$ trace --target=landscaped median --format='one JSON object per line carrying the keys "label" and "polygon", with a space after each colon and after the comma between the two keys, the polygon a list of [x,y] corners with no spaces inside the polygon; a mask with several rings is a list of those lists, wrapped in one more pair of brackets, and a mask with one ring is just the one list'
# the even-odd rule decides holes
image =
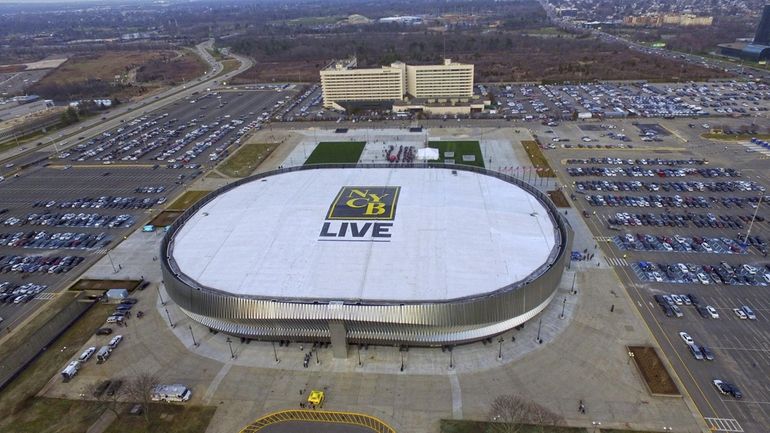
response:
{"label": "landscaped median", "polygon": [[254,170],[277,148],[278,143],[264,143],[259,142],[255,143],[247,143],[238,148],[234,154],[229,157],[216,168],[219,173],[234,178],[242,178],[251,175]]}
{"label": "landscaped median", "polygon": [[539,177],[553,178],[556,177],[541,149],[538,143],[533,140],[523,140],[521,142],[533,166],[534,166]]}
{"label": "landscaped median", "polygon": [[628,346],[628,354],[632,358],[647,386],[651,394],[663,396],[682,396],[676,384],[670,375],[654,347],[646,346]]}

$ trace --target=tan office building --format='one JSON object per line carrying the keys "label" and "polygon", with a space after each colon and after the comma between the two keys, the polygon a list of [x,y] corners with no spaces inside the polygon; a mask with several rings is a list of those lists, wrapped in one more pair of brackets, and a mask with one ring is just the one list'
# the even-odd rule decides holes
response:
{"label": "tan office building", "polygon": [[378,68],[355,69],[356,62],[354,58],[346,61],[335,62],[320,72],[322,89],[325,108],[344,109],[337,103],[348,101],[391,101],[403,99],[405,91],[405,66],[402,62]]}
{"label": "tan office building", "polygon": [[406,66],[407,80],[407,93],[413,98],[466,99],[473,97],[474,65],[470,64],[453,63],[450,59],[446,59],[442,65],[434,65]]}
{"label": "tan office building", "polygon": [[320,72],[324,104],[325,108],[344,109],[341,103],[352,102],[404,101],[408,95],[412,98],[456,102],[466,101],[473,97],[473,89],[474,65],[455,63],[448,59],[441,65],[410,66],[400,62],[378,68],[356,69],[356,59],[352,58],[344,61],[335,61]]}

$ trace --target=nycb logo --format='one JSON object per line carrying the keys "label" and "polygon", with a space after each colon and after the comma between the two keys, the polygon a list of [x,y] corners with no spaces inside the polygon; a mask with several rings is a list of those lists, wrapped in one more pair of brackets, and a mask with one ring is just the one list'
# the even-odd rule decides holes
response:
{"label": "nycb logo", "polygon": [[396,208],[400,187],[373,186],[363,187],[356,186],[354,187],[348,186],[341,189],[330,208],[326,220],[393,220],[395,217]]}

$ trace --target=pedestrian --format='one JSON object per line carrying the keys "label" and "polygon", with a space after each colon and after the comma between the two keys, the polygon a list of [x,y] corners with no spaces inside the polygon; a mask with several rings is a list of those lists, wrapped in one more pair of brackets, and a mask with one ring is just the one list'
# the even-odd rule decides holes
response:
{"label": "pedestrian", "polygon": [[611,307],[610,311],[613,312],[614,312],[614,307],[615,307],[613,303],[611,306]]}
{"label": "pedestrian", "polygon": [[118,268],[119,266],[119,270],[122,270],[122,264],[119,264]]}
{"label": "pedestrian", "polygon": [[597,262],[597,267],[600,267],[600,262]]}

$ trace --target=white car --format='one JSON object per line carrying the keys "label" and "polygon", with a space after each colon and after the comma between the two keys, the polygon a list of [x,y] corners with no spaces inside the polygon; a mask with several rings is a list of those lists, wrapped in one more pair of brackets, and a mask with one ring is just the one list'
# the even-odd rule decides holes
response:
{"label": "white car", "polygon": [[79,357],[79,361],[84,362],[88,361],[91,357],[96,351],[96,347],[92,346],[85,350]]}
{"label": "white car", "polygon": [[680,336],[686,344],[690,345],[694,344],[694,341],[690,335],[685,332],[680,332],[679,334]]}
{"label": "white car", "polygon": [[714,319],[718,319],[719,318],[719,314],[715,308],[713,306],[707,305],[706,308],[707,311],[710,316]]}
{"label": "white car", "polygon": [[698,273],[697,276],[698,279],[701,284],[705,285],[709,284],[709,280],[705,273]]}
{"label": "white car", "polygon": [[755,267],[747,264],[743,264],[743,269],[747,272],[752,275],[755,275],[758,271],[759,270]]}
{"label": "white car", "polygon": [[122,335],[115,335],[110,341],[108,345],[111,347],[109,348],[115,349],[120,342],[121,342],[123,338]]}
{"label": "white car", "polygon": [[732,309],[738,317],[743,320],[748,319],[748,317],[744,311],[739,308]]}
{"label": "white car", "polygon": [[680,306],[684,304],[684,302],[680,296],[675,294],[672,294],[671,296],[676,305],[680,305]]}
{"label": "white car", "polygon": [[710,253],[714,252],[713,251],[713,250],[707,242],[703,242],[701,245],[701,246],[705,252]]}

